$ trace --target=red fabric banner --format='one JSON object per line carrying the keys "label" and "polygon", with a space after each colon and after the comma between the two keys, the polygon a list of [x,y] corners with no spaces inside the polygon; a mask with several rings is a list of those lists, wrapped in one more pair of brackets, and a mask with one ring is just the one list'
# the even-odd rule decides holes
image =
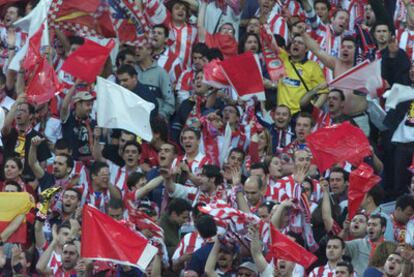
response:
{"label": "red fabric banner", "polygon": [[109,41],[106,46],[102,46],[97,43],[87,39],[85,39],[85,43],[70,55],[68,57],[63,64],[61,69],[71,75],[89,83],[95,82],[96,78],[100,73],[111,51],[115,45],[114,41],[112,40]]}
{"label": "red fabric banner", "polygon": [[368,140],[361,129],[352,125],[349,121],[344,123],[323,128],[318,129],[317,131],[309,135],[306,139],[308,146],[313,154],[313,158],[321,173],[335,164],[338,163],[347,161],[356,167],[362,162],[364,157],[371,155],[372,154]]}

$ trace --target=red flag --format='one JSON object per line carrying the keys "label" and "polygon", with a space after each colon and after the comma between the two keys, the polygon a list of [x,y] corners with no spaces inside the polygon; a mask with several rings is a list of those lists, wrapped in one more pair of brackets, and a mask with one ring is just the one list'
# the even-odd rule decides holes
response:
{"label": "red flag", "polygon": [[25,70],[32,71],[36,65],[40,62],[41,56],[40,49],[41,45],[41,41],[44,27],[43,23],[36,33],[29,39],[29,45],[22,65]]}
{"label": "red flag", "polygon": [[254,54],[249,51],[245,53],[225,60],[221,62],[221,66],[227,79],[237,93],[242,99],[247,100],[256,95],[259,100],[265,100],[263,81],[259,63]]}
{"label": "red flag", "polygon": [[112,261],[116,263],[137,267],[141,270],[144,271],[158,251],[157,248],[149,244],[149,241],[135,233],[126,226],[118,222],[107,215],[92,207],[85,205],[83,209],[83,213],[81,251],[81,256],[85,258],[104,261]]}
{"label": "red flag", "polygon": [[373,187],[379,183],[381,179],[379,176],[375,175],[373,169],[368,165],[362,162],[357,169],[353,170],[350,174],[349,180],[348,201],[349,199],[348,206],[348,214],[349,212],[348,218],[352,219],[356,213],[362,202],[365,194]]}
{"label": "red flag", "polygon": [[282,259],[293,262],[297,263],[307,268],[314,263],[317,259],[317,257],[295,242],[286,236],[281,233],[271,224],[271,234],[272,242],[271,249],[274,259]]}
{"label": "red flag", "polygon": [[318,168],[321,173],[336,163],[347,161],[353,165],[358,166],[366,156],[372,155],[368,140],[361,129],[352,125],[349,121],[344,123],[323,128],[321,128],[307,137],[306,140],[311,151],[315,162]]}
{"label": "red flag", "polygon": [[203,77],[203,82],[213,87],[220,88],[225,88],[230,86],[230,85],[226,78],[220,65],[221,62],[217,59],[215,59],[210,62],[204,65],[203,69],[204,79]]}
{"label": "red flag", "polygon": [[220,50],[224,57],[224,59],[226,59],[237,55],[238,45],[237,41],[234,38],[234,37],[228,34],[224,34],[218,33],[212,34],[206,33],[206,39],[205,37],[206,45],[210,48],[217,48]]}
{"label": "red flag", "polygon": [[68,57],[63,64],[61,69],[71,75],[89,83],[93,83],[96,79],[96,78],[100,73],[112,49],[115,45],[114,41],[112,40],[109,41],[106,46],[102,46],[97,43],[87,39],[85,39],[85,43],[70,55]]}
{"label": "red flag", "polygon": [[46,58],[42,57],[39,62],[31,80],[30,80],[26,89],[26,94],[28,101],[36,104],[40,104],[48,102],[60,89],[60,86],[58,78],[53,68],[48,62]]}

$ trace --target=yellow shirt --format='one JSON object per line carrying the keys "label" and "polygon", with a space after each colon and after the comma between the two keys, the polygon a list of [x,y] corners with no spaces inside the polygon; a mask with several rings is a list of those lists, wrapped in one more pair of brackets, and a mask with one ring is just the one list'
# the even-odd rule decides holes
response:
{"label": "yellow shirt", "polygon": [[[283,104],[289,107],[292,114],[294,114],[300,111],[300,100],[307,93],[305,87],[296,73],[289,59],[289,54],[283,50],[280,53],[280,57],[285,67],[286,73],[286,77],[280,79],[278,83],[277,104],[279,105]],[[294,62],[295,67],[305,82],[309,90],[326,81],[322,70],[319,65],[315,62],[306,59],[301,62]]]}

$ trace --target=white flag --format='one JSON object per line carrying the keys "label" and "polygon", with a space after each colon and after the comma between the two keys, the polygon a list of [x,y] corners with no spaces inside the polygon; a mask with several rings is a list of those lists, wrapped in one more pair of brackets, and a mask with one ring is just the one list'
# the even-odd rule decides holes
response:
{"label": "white flag", "polygon": [[377,90],[383,87],[383,81],[381,75],[381,60],[375,60],[373,63],[366,60],[361,63],[343,73],[330,82],[329,81],[329,86],[341,89],[359,90],[360,91],[369,94],[373,97],[377,97]]}
{"label": "white flag", "polygon": [[391,89],[384,93],[383,97],[386,98],[385,107],[386,111],[388,111],[391,109],[396,109],[397,105],[402,102],[408,101],[414,99],[414,90],[411,86],[407,86],[395,83],[393,85]]}
{"label": "white flag", "polygon": [[16,21],[13,25],[19,28],[24,32],[28,32],[28,38],[21,50],[17,52],[10,63],[9,69],[16,71],[20,70],[20,64],[26,54],[30,38],[38,31],[42,24],[44,24],[43,34],[42,35],[41,46],[49,46],[49,33],[47,21],[47,16],[52,0],[41,0],[38,4],[29,14],[22,18]]}
{"label": "white flag", "polygon": [[110,128],[118,128],[126,130],[138,135],[143,139],[149,142],[152,138],[152,132],[150,124],[150,113],[155,108],[154,104],[146,101],[132,92],[125,88],[103,78],[97,76],[97,83],[95,88],[97,95],[97,121],[99,127]]}

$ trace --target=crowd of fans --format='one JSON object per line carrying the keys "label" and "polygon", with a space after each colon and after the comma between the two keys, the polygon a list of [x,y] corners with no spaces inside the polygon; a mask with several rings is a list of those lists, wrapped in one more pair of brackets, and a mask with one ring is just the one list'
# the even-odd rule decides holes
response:
{"label": "crowd of fans", "polygon": [[[60,69],[66,58],[84,43],[84,36],[51,28],[50,46],[44,49],[65,88],[47,103],[37,105],[27,100],[25,86],[27,72],[10,70],[8,66],[14,55],[19,52],[28,36],[12,24],[31,11],[38,1],[17,1],[1,6],[0,47],[0,104],[5,113],[1,134],[1,201],[7,200],[7,193],[28,192],[37,206],[26,214],[17,215],[0,234],[0,276],[183,276],[187,277],[274,276],[414,276],[414,177],[411,171],[414,151],[414,64],[414,3],[410,0],[236,0],[198,1],[192,0],[146,1],[136,0],[135,4],[145,15],[151,30],[145,39],[136,45],[120,44],[112,62],[109,58],[101,76],[122,86],[155,105],[150,121],[153,138],[147,142],[125,130],[96,127],[96,93],[93,86],[71,76]],[[357,214],[352,218],[348,218],[348,194],[350,166],[345,161],[324,172],[319,172],[307,143],[307,137],[318,129],[347,122],[360,128],[369,140],[372,151],[364,160],[382,180],[365,195]],[[91,205],[148,238],[160,250],[144,273],[133,267],[108,262],[85,260],[80,254],[82,206]],[[266,101],[242,101],[232,89],[211,87],[204,82],[203,67],[214,59],[223,60],[250,51],[260,59]],[[373,101],[384,108],[385,99],[380,92],[368,95],[357,91],[337,89],[328,85],[329,81],[367,59],[381,59],[381,74],[387,91],[397,84],[406,97],[386,112],[383,122],[373,122],[369,109]],[[269,248],[270,243],[265,225],[270,224],[319,258],[309,269],[286,259],[275,259]],[[263,224],[246,224],[244,235],[232,233],[210,216],[200,212],[200,207],[224,202],[230,207],[259,216]],[[278,46],[277,54],[285,69],[285,77],[272,81],[263,44],[263,34],[265,27],[273,33]],[[8,240],[23,224],[27,225],[26,243],[15,243]],[[164,10],[168,14],[164,20],[155,10]],[[155,224],[143,224],[142,219],[148,219]]]}

